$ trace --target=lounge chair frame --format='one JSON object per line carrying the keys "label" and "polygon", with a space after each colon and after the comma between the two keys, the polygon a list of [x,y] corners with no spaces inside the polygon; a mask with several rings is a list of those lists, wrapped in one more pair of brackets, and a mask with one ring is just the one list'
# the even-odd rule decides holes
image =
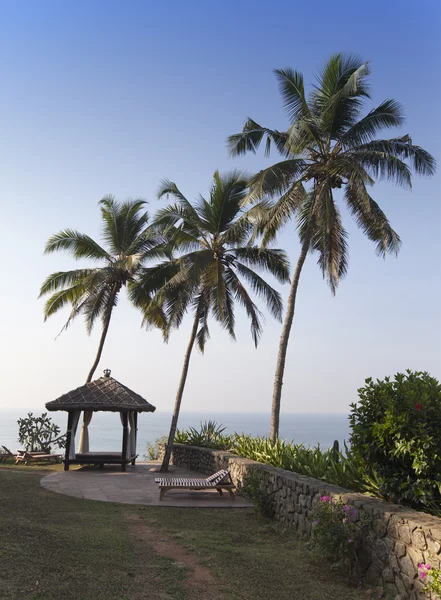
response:
{"label": "lounge chair frame", "polygon": [[17,450],[17,453],[15,457],[15,465],[23,461],[26,466],[31,462],[41,462],[45,461],[49,462],[62,463],[62,455],[58,454],[49,454],[42,452],[29,452],[25,450]]}
{"label": "lounge chair frame", "polygon": [[167,491],[174,489],[201,490],[214,489],[221,495],[223,495],[223,490],[227,491],[231,499],[235,500],[235,495],[234,491],[236,487],[233,482],[230,474],[228,470],[221,470],[207,478],[186,478],[182,477],[162,478],[155,478],[155,483],[157,483],[159,487],[160,493],[159,499],[162,501]]}

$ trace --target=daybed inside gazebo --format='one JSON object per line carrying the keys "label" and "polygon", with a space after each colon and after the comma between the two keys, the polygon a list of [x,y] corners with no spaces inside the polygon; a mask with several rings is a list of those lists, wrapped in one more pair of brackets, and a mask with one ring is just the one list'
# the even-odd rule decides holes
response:
{"label": "daybed inside gazebo", "polygon": [[[124,472],[128,463],[135,464],[136,457],[137,429],[138,414],[142,412],[154,412],[156,408],[139,395],[128,388],[110,376],[110,370],[104,370],[104,376],[65,394],[53,401],[46,403],[46,410],[51,411],[68,411],[68,417],[64,469],[68,471],[71,464],[93,464],[102,466],[106,464],[119,464]],[[121,452],[90,452],[88,427],[94,413],[99,411],[119,412],[122,426],[122,447]],[[75,438],[81,414],[83,412],[83,421],[80,436],[78,452],[75,451]]]}

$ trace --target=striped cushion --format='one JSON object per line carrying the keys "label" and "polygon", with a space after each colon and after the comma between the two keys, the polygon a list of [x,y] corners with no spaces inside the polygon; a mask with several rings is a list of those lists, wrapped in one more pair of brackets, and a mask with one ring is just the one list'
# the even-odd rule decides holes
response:
{"label": "striped cushion", "polygon": [[177,487],[175,486],[184,487],[213,487],[222,482],[229,473],[228,470],[221,470],[205,479],[203,478],[182,478],[178,477],[168,478],[160,477],[162,478],[155,478],[155,483],[165,487],[170,486]]}
{"label": "striped cushion", "polygon": [[209,483],[214,486],[220,483],[227,477],[229,472],[226,470],[222,470],[215,474],[210,477],[210,481]]}

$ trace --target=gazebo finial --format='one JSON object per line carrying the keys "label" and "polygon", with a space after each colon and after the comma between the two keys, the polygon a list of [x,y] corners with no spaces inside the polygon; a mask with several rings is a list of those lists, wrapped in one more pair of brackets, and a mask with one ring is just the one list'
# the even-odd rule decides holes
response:
{"label": "gazebo finial", "polygon": [[104,369],[104,377],[109,378],[111,374],[111,370],[109,369]]}

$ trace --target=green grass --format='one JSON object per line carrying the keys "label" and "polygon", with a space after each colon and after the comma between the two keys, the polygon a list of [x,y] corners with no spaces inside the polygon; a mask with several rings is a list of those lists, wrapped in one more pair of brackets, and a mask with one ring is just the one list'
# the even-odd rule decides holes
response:
{"label": "green grass", "polygon": [[[292,534],[284,533],[273,523],[259,519],[252,510],[228,509],[183,509],[163,507],[144,507],[83,500],[50,492],[39,486],[41,474],[32,468],[0,469],[0,599],[5,600],[121,600],[262,600],[326,599],[355,600],[366,596],[351,588],[325,565],[310,556]],[[206,566],[215,580],[208,586],[216,595],[204,595],[203,586],[192,590],[187,583],[195,579],[193,568],[197,565]],[[181,561],[160,548],[163,543],[173,546],[175,554],[180,552],[185,560]]]}

